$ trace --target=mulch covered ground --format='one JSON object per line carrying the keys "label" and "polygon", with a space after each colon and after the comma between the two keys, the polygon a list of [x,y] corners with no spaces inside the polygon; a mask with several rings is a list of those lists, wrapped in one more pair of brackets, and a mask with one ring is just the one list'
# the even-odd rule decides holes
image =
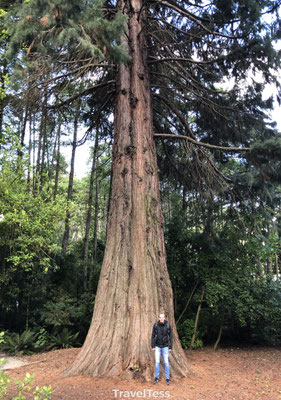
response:
{"label": "mulch covered ground", "polygon": [[[55,391],[52,396],[52,400],[95,400],[143,398],[142,399],[168,398],[176,400],[253,400],[257,399],[274,400],[281,400],[281,349],[269,348],[234,348],[219,349],[215,352],[210,348],[205,348],[198,350],[188,350],[186,353],[190,363],[190,374],[187,378],[177,381],[171,380],[171,385],[167,386],[164,378],[156,385],[138,380],[125,381],[115,378],[66,377],[63,371],[73,362],[80,349],[71,349],[54,351],[23,358],[30,364],[5,372],[11,376],[13,381],[24,378],[27,372],[35,374],[34,385],[42,386],[51,384]],[[11,399],[16,393],[12,386],[9,391],[7,399]]]}

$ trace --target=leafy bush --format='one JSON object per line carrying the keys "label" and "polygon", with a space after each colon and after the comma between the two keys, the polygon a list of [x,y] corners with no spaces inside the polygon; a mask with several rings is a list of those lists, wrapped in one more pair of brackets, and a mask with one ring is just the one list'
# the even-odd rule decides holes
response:
{"label": "leafy bush", "polygon": [[194,349],[203,347],[202,333],[201,332],[197,330],[197,332],[195,340],[193,345],[191,347],[191,340],[193,335],[195,322],[191,319],[185,319],[183,323],[182,322],[178,328],[178,331],[183,348],[190,348]]}
{"label": "leafy bush", "polygon": [[0,344],[5,342],[4,338],[5,332],[0,332]]}
{"label": "leafy bush", "polygon": [[29,355],[33,353],[34,351],[34,346],[36,339],[36,334],[30,330],[26,331],[25,330],[22,334],[16,333],[6,334],[5,338],[5,342],[0,345],[1,350],[10,353],[14,355],[20,355],[25,354]]}
{"label": "leafy bush", "polygon": [[10,377],[5,374],[3,370],[3,366],[5,363],[4,358],[0,359],[0,399],[4,398],[7,392],[7,389],[10,382]]}
{"label": "leafy bush", "polygon": [[35,349],[39,351],[41,351],[45,349],[48,343],[48,336],[49,336],[47,331],[43,328],[42,328],[37,335],[37,339],[34,345]]}
{"label": "leafy bush", "polygon": [[[27,373],[24,379],[18,380],[14,383],[17,387],[18,388],[18,392],[16,396],[11,399],[13,400],[22,400],[26,399],[26,395],[29,395],[31,392],[31,386],[34,381],[34,374]],[[50,384],[47,388],[47,386],[39,387],[37,386],[35,390],[32,392],[33,396],[32,399],[35,400],[49,400],[51,399],[51,395],[54,391],[51,386]],[[6,380],[7,378],[7,382],[10,383],[10,377],[7,377],[2,371],[2,375]],[[0,398],[2,398],[1,395],[1,383],[0,386]],[[8,384],[7,385],[4,394],[6,394]]]}
{"label": "leafy bush", "polygon": [[50,339],[50,343],[48,347],[48,349],[62,349],[71,348],[75,346],[76,345],[78,345],[77,340],[79,333],[73,334],[66,328],[64,328],[61,332],[54,335],[51,335]]}

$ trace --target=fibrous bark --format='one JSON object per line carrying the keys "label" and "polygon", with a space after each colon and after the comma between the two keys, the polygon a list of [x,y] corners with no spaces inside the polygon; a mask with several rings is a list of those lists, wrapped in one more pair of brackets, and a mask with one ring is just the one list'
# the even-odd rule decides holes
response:
{"label": "fibrous bark", "polygon": [[187,372],[186,360],[176,332],[173,309],[173,296],[166,264],[163,229],[163,218],[161,213],[158,174],[155,145],[153,139],[152,112],[148,76],[146,67],[145,38],[143,27],[145,15],[141,0],[132,0],[127,10],[127,3],[119,1],[119,8],[128,15],[128,36],[123,36],[123,44],[127,46],[131,59],[129,65],[120,65],[117,81],[117,95],[115,111],[115,140],[113,148],[113,165],[112,188],[108,221],[106,248],[95,303],[94,313],[90,329],[83,347],[77,359],[69,370],[70,375],[81,373],[92,376],[119,376],[126,378],[142,375],[147,381],[152,378],[154,369],[154,354],[151,350],[150,341],[152,327],[160,310],[164,309],[173,328],[174,336],[174,350],[170,357],[172,376],[185,376]]}

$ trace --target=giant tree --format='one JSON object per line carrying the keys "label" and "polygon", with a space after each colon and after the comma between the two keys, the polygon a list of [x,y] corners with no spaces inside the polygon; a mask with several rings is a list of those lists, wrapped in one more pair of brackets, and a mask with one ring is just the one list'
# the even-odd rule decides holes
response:
{"label": "giant tree", "polygon": [[[250,0],[182,1],[164,0],[72,1],[62,0],[38,2],[32,0],[22,5],[16,13],[17,24],[11,25],[11,39],[10,56],[18,49],[19,38],[25,39],[27,57],[38,64],[49,63],[53,69],[53,77],[42,83],[37,75],[33,84],[47,84],[51,91],[63,90],[65,83],[83,78],[87,85],[85,89],[68,99],[49,106],[60,107],[79,98],[86,100],[95,96],[97,114],[114,112],[113,177],[106,247],[91,326],[83,348],[69,372],[108,376],[117,375],[125,377],[140,375],[150,379],[153,368],[153,355],[150,349],[150,334],[152,325],[160,309],[165,309],[175,332],[175,345],[171,360],[173,376],[185,376],[188,370],[185,357],[179,342],[174,323],[172,290],[167,270],[163,232],[163,218],[161,213],[156,149],[154,139],[155,135],[173,139],[183,138],[189,176],[183,178],[198,184],[203,192],[219,181],[219,188],[225,188],[230,181],[220,172],[217,164],[230,152],[249,151],[249,145],[258,137],[271,136],[274,130],[264,121],[266,109],[271,107],[272,102],[261,100],[262,84],[256,80],[255,73],[259,72],[266,82],[272,83],[277,80],[272,72],[278,67],[278,57],[271,42],[279,33],[277,24],[279,1],[260,0],[256,2]],[[233,88],[223,91],[223,81],[233,78]],[[222,155],[215,161],[208,152],[213,149],[220,150]],[[269,25],[267,15],[273,17]]]}

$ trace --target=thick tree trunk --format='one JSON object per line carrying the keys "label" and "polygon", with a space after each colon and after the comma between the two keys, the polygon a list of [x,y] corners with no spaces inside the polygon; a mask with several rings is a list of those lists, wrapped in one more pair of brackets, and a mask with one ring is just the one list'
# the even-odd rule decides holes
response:
{"label": "thick tree trunk", "polygon": [[143,26],[145,16],[141,0],[131,0],[130,10],[126,10],[127,5],[120,1],[119,6],[128,16],[128,39],[126,43],[132,59],[128,66],[120,65],[117,84],[117,96],[115,114],[115,141],[113,149],[113,166],[112,189],[108,223],[106,248],[95,303],[94,313],[91,326],[83,347],[77,359],[69,370],[70,374],[83,374],[93,376],[119,376],[126,378],[141,376],[148,380],[153,377],[154,365],[154,354],[151,349],[150,342],[152,327],[157,318],[160,309],[164,309],[173,328],[174,336],[174,349],[170,357],[172,377],[187,375],[186,359],[178,338],[174,319],[172,290],[166,264],[163,229],[163,219],[161,210],[155,146],[153,139],[152,112],[148,79],[146,68],[145,41]]}

